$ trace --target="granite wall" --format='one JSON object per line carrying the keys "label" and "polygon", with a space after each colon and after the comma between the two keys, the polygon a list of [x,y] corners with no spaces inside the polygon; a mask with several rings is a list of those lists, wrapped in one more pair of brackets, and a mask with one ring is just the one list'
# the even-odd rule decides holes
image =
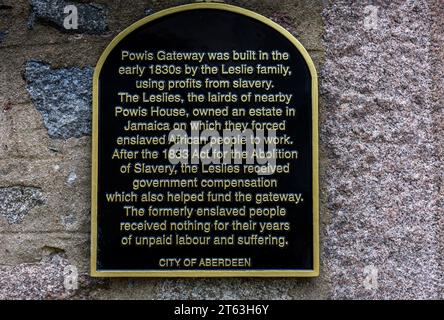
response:
{"label": "granite wall", "polygon": [[[0,0],[0,299],[105,299],[128,298],[153,299],[245,299],[427,299],[444,297],[443,254],[444,233],[443,148],[444,125],[443,94],[443,63],[444,5],[442,0],[372,1],[248,0],[226,1],[255,11],[273,19],[291,31],[308,50],[316,64],[320,79],[321,277],[313,279],[94,279],[89,277],[91,106],[91,79],[95,63],[106,46],[116,34],[132,23],[159,10],[191,1],[167,0],[142,0],[134,1],[98,0],[72,2],[60,0]],[[78,29],[66,29],[64,7],[75,3],[79,13]]]}

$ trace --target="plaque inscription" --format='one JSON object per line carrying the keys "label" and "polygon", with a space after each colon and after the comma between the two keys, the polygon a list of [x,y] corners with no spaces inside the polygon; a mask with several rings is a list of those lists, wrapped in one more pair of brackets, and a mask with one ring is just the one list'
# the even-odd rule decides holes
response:
{"label": "plaque inscription", "polygon": [[317,81],[315,68],[307,52],[293,36],[275,23],[253,12],[230,5],[203,3],[182,6],[162,11],[139,21],[118,35],[106,49],[99,61],[94,75],[92,204],[92,244],[91,275],[104,277],[113,276],[317,276],[319,272],[318,223],[318,184]]}

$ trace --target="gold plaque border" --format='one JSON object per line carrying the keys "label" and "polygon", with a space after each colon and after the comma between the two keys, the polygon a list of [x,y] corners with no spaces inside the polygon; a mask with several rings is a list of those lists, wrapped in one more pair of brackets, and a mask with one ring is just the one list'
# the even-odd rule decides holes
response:
{"label": "gold plaque border", "polygon": [[[91,226],[91,277],[98,277],[314,277],[319,276],[319,194],[318,165],[318,82],[316,69],[310,56],[301,43],[289,32],[281,26],[269,19],[252,11],[232,5],[217,3],[195,3],[169,8],[146,17],[136,22],[117,35],[110,43],[102,54],[96,66],[93,78],[93,121],[92,144],[92,187],[91,194],[92,202],[91,209],[92,213]],[[222,10],[237,13],[257,20],[271,27],[281,33],[297,48],[304,58],[310,70],[312,81],[312,146],[313,170],[312,175],[313,187],[313,262],[314,266],[313,270],[294,270],[290,269],[268,270],[181,270],[162,271],[156,270],[126,271],[122,270],[104,271],[97,270],[97,209],[98,167],[98,122],[99,102],[98,89],[100,72],[108,56],[118,43],[126,36],[133,31],[147,23],[171,14],[195,9],[209,9]]]}

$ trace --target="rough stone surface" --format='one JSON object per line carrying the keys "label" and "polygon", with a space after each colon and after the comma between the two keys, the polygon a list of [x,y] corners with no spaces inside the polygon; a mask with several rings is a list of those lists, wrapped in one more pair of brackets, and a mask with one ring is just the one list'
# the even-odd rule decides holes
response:
{"label": "rough stone surface", "polygon": [[43,257],[40,262],[23,264],[12,266],[6,266],[0,265],[0,300],[30,300],[53,299],[87,299],[90,295],[90,288],[105,288],[106,284],[104,281],[92,279],[80,274],[75,284],[72,281],[72,277],[77,271],[66,257],[64,252],[47,247]]}
{"label": "rough stone surface", "polygon": [[440,240],[439,253],[440,251],[439,267],[441,271],[440,280],[440,299],[444,299],[444,213],[443,215],[444,201],[444,172],[442,169],[442,164],[444,157],[444,114],[443,110],[444,100],[444,95],[443,91],[444,83],[444,31],[444,6],[441,0],[432,0],[431,21],[431,27],[430,32],[432,36],[431,47],[432,80],[432,91],[431,98],[433,107],[434,127],[434,134],[436,138],[436,146],[435,153],[437,158],[441,160],[441,166],[437,168],[436,172],[438,179],[438,183],[440,186],[439,196],[437,200],[437,205],[441,210],[438,226],[441,231],[440,236]]}
{"label": "rough stone surface", "polygon": [[[34,21],[41,21],[55,26],[61,31],[69,33],[76,33],[99,34],[105,33],[108,29],[106,19],[106,11],[104,5],[78,3],[61,0],[30,0],[31,7],[32,9],[30,14],[29,27],[32,28],[34,24]],[[64,8],[68,5],[74,5],[77,7],[78,15],[78,29],[66,29],[64,26],[64,20],[68,14],[64,12]]]}
{"label": "rough stone surface", "polygon": [[286,300],[297,299],[309,299],[314,300],[327,298],[324,288],[314,281],[306,279],[227,279],[110,279],[108,286],[104,290],[102,288],[91,293],[91,298],[108,299],[144,299],[169,300],[174,299],[188,299],[192,300],[207,299],[211,300],[256,299]]}
{"label": "rough stone surface", "polygon": [[[436,135],[436,111],[442,115],[442,105],[433,104],[432,82],[436,71],[432,56],[432,12],[442,7],[442,3],[431,1],[379,1],[368,7],[365,2],[333,1],[324,10],[326,59],[322,74],[322,94],[326,102],[326,120],[321,126],[321,144],[325,147],[328,163],[324,179],[324,190],[328,197],[328,209],[331,215],[328,226],[323,230],[325,239],[323,260],[331,279],[332,298],[385,299],[429,299],[438,298],[443,285],[443,270],[440,265],[440,245],[442,230],[438,225],[443,213],[440,170],[444,159],[438,152],[440,137]],[[372,18],[371,12],[377,12]]]}
{"label": "rough stone surface", "polygon": [[7,31],[0,30],[0,43],[3,42],[3,41],[5,38],[7,34]]}
{"label": "rough stone surface", "polygon": [[36,188],[30,187],[21,187],[17,186],[15,187],[0,188],[0,214],[5,217],[9,224],[15,224],[20,223],[29,212],[33,208],[44,203],[44,199],[41,190]]}
{"label": "rough stone surface", "polygon": [[63,270],[69,264],[67,260],[58,255],[54,255],[46,259],[39,263],[33,264],[24,264],[16,266],[0,266],[0,299],[52,299],[56,298],[60,299],[69,297],[72,293],[65,289],[64,285],[64,277]]}
{"label": "rough stone surface", "polygon": [[8,29],[10,25],[10,12],[12,8],[10,5],[6,5],[2,3],[0,3],[0,44],[4,41],[8,33]]}
{"label": "rough stone surface", "polygon": [[26,65],[25,77],[27,84],[27,89],[37,108],[41,113],[46,127],[50,136],[56,138],[62,138],[79,137],[90,134],[91,130],[92,77],[93,73],[93,68],[87,67],[82,69],[76,67],[53,70],[49,65],[36,61],[29,61]]}

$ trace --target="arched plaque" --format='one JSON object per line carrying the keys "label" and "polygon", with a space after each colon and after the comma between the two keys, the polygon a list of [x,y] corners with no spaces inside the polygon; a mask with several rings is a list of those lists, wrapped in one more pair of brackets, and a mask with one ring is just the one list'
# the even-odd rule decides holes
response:
{"label": "arched plaque", "polygon": [[176,7],[153,14],[133,24],[117,36],[104,51],[95,70],[93,92],[92,222],[91,275],[102,277],[142,277],[317,276],[319,272],[318,219],[318,136],[317,77],[314,65],[306,50],[288,31],[265,17],[250,11],[226,4],[202,3]]}

